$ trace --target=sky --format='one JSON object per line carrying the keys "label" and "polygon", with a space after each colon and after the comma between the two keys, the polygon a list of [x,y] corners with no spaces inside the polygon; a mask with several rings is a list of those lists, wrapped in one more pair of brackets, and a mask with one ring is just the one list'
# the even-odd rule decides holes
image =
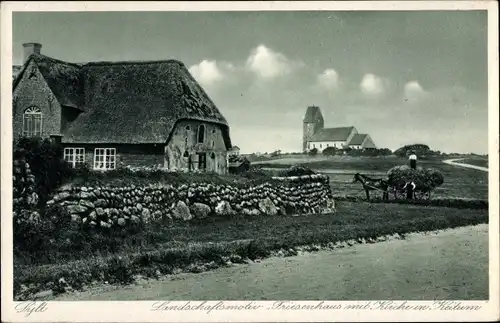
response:
{"label": "sky", "polygon": [[488,153],[487,20],[487,11],[377,11],[341,11],[257,12],[79,12],[13,13],[13,64],[22,64],[22,42],[38,42],[42,44],[42,54],[70,62],[178,59],[183,62],[212,99],[229,123],[232,142],[244,153],[273,151],[298,152],[302,147],[302,122],[307,106],[316,105],[322,109],[326,127],[355,126],[359,133],[368,133],[379,148],[396,149],[406,144],[422,143],[442,152]]}

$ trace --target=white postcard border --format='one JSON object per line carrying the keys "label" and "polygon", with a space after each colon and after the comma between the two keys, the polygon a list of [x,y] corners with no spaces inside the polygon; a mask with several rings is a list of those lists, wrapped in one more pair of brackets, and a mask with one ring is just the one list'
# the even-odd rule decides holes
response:
{"label": "white postcard border", "polygon": [[[1,125],[2,151],[1,156],[2,262],[2,321],[13,322],[171,322],[206,322],[315,321],[368,321],[372,322],[387,321],[491,321],[499,318],[499,205],[499,170],[499,112],[498,91],[499,87],[498,68],[498,5],[496,1],[353,1],[325,2],[321,1],[271,2],[117,2],[3,2],[1,9],[1,74],[2,94]],[[490,297],[489,302],[461,301],[462,305],[473,306],[480,305],[481,309],[476,311],[444,310],[345,310],[347,304],[362,304],[367,302],[325,302],[324,305],[341,305],[344,310],[268,310],[274,302],[248,301],[234,302],[222,301],[224,306],[253,304],[264,306],[258,310],[198,310],[152,311],[155,301],[125,302],[104,301],[96,302],[47,302],[45,311],[35,312],[28,315],[16,311],[17,302],[13,302],[12,287],[12,216],[7,216],[12,208],[12,158],[11,90],[12,72],[12,11],[199,11],[214,10],[218,11],[311,10],[488,10],[488,67],[489,97],[488,128],[489,138],[489,195],[490,217],[489,221]],[[409,306],[434,304],[432,301],[409,301],[404,304]],[[295,305],[317,305],[320,301],[293,301]],[[180,306],[188,301],[169,302]],[[213,306],[219,301],[213,301],[204,305]],[[202,302],[190,302],[193,306]]]}

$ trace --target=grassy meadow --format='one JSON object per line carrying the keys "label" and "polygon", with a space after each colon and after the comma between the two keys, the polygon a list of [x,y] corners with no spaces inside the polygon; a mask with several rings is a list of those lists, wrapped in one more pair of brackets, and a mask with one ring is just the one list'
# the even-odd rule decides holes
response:
{"label": "grassy meadow", "polygon": [[[360,184],[354,184],[350,183],[354,175],[358,172],[369,176],[380,177],[385,177],[388,170],[395,166],[407,164],[407,159],[390,156],[391,157],[361,157],[339,156],[328,157],[322,156],[313,157],[303,156],[294,156],[287,158],[270,160],[253,163],[267,169],[276,169],[285,168],[295,164],[300,164],[322,173],[327,174],[330,178],[332,191],[335,196],[364,196],[364,192]],[[444,164],[441,159],[430,159],[428,160],[419,160],[417,165],[427,168],[434,168],[440,170],[444,176],[444,183],[433,192],[433,198],[453,198],[476,199],[488,199],[488,173],[479,170],[462,168],[451,165]],[[471,158],[463,160],[464,164],[472,160],[471,164],[482,166],[487,166],[487,158]]]}

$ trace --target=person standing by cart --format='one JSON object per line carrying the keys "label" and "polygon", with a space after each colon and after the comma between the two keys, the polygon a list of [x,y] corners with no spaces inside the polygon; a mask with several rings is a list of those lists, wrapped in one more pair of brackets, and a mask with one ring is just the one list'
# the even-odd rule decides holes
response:
{"label": "person standing by cart", "polygon": [[409,158],[410,166],[412,169],[416,169],[417,160],[417,156],[415,152],[415,151],[412,150],[410,153]]}

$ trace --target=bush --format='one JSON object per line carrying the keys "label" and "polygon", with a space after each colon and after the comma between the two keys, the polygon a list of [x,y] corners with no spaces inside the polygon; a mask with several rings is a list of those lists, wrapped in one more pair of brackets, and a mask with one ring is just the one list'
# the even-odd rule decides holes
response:
{"label": "bush", "polygon": [[316,156],[318,153],[318,149],[316,148],[314,148],[312,149],[307,153],[311,156]]}
{"label": "bush", "polygon": [[392,150],[385,148],[378,149],[378,148],[355,149],[349,149],[351,148],[344,150],[346,154],[346,155],[353,156],[362,156],[373,157],[384,156],[388,156],[392,154]]}
{"label": "bush", "polygon": [[325,148],[322,152],[323,155],[329,156],[333,156],[337,154],[338,150],[337,148],[333,147],[329,147]]}
{"label": "bush", "polygon": [[31,173],[35,176],[35,190],[40,198],[39,202],[42,206],[48,199],[48,197],[52,191],[63,183],[67,179],[73,175],[73,171],[69,165],[63,159],[63,148],[59,145],[53,143],[48,139],[43,140],[39,138],[21,138],[13,143],[13,155],[14,161],[20,161],[30,164]]}
{"label": "bush", "polygon": [[424,159],[428,157],[438,156],[442,155],[440,151],[435,151],[431,150],[429,146],[424,144],[413,144],[411,145],[406,145],[398,149],[394,152],[395,155],[399,157],[407,157],[410,153],[413,150],[420,159]]}
{"label": "bush", "polygon": [[317,173],[308,168],[304,166],[300,165],[295,165],[285,170],[280,171],[278,176],[285,177],[297,176],[312,175],[316,174]]}

